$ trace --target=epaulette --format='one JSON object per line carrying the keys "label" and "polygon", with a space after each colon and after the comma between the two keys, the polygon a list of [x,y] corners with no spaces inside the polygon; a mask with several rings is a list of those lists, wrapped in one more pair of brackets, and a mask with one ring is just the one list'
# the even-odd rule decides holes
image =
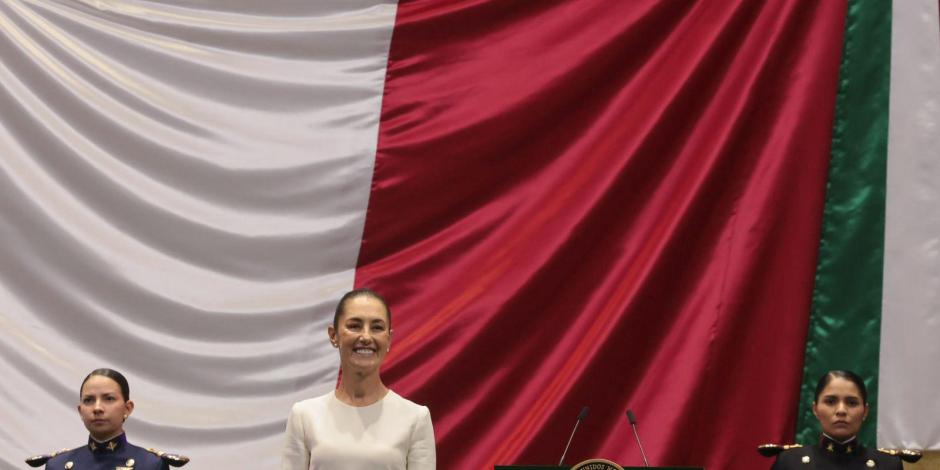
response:
{"label": "epaulette", "polygon": [[776,456],[784,451],[797,448],[802,448],[803,446],[799,444],[779,445],[781,444],[765,444],[758,446],[757,450],[762,456],[767,457],[772,457]]}
{"label": "epaulette", "polygon": [[181,467],[188,463],[191,460],[187,457],[182,455],[169,453],[162,451],[157,450],[153,448],[148,448],[147,451],[153,453],[161,458],[171,466],[176,467]]}
{"label": "epaulette", "polygon": [[889,449],[879,448],[878,451],[892,456],[898,456],[904,461],[910,463],[914,463],[918,461],[922,458],[922,452],[914,450],[906,449]]}
{"label": "epaulette", "polygon": [[43,465],[48,461],[57,455],[68,451],[71,449],[63,449],[49,454],[35,455],[30,457],[25,460],[26,463],[32,467],[39,467]]}

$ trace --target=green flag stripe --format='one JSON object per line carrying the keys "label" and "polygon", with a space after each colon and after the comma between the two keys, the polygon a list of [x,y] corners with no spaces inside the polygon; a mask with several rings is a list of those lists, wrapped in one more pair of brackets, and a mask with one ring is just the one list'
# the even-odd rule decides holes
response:
{"label": "green flag stripe", "polygon": [[868,424],[861,430],[860,441],[866,445],[874,445],[881,308],[890,62],[891,3],[880,0],[849,0],[834,122],[831,157],[818,263],[807,339],[801,399],[797,424],[797,442],[810,443],[817,441],[820,430],[811,408],[816,384],[820,376],[830,369],[850,369],[865,377],[872,408]]}

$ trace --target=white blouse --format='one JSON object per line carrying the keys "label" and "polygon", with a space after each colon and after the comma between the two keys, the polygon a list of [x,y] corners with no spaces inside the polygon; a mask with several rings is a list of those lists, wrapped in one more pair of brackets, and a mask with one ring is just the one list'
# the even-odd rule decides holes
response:
{"label": "white blouse", "polygon": [[287,422],[286,436],[281,465],[282,470],[436,470],[436,456],[433,429],[428,408],[414,403],[390,391],[381,400],[369,406],[359,407],[348,405],[336,398],[334,392],[294,404]]}

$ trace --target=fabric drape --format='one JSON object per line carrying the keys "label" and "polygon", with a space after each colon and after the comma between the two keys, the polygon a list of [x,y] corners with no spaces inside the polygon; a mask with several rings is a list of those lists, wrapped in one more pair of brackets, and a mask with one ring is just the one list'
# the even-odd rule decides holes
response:
{"label": "fabric drape", "polygon": [[940,415],[940,402],[934,400],[931,390],[940,389],[940,368],[936,367],[940,352],[940,295],[940,262],[936,249],[940,232],[940,166],[937,156],[940,145],[940,8],[929,0],[911,4],[895,3],[892,18],[892,71],[886,192],[884,287],[879,372],[879,397],[877,441],[880,446],[931,449],[940,459],[940,422],[926,417]]}
{"label": "fabric drape", "polygon": [[372,174],[383,82],[396,4],[358,0],[337,2],[46,1],[2,0],[0,8],[0,384],[0,469],[22,468],[25,457],[83,444],[87,435],[75,411],[81,379],[94,368],[112,367],[127,375],[136,409],[126,425],[136,444],[188,454],[191,469],[276,468],[290,404],[332,389],[339,361],[325,334],[337,298],[352,286]]}
{"label": "fabric drape", "polygon": [[[872,421],[877,415],[879,338],[881,325],[882,275],[884,234],[885,196],[890,68],[891,2],[849,0],[837,103],[823,228],[820,239],[820,252],[813,298],[812,316],[806,346],[806,357],[801,395],[797,442],[816,443],[821,431],[811,408],[818,379],[828,370],[839,369],[852,370],[865,378],[872,410]],[[875,421],[862,428],[860,439],[864,445],[875,446]]]}
{"label": "fabric drape", "polygon": [[842,2],[417,2],[401,3],[391,49],[373,187],[355,284],[383,291],[396,310],[394,346],[383,373],[393,389],[433,410],[440,468],[488,469],[495,464],[556,463],[575,418],[583,405],[592,407],[569,452],[568,463],[599,456],[629,465],[642,463],[623,412],[634,409],[652,464],[751,469],[770,464],[752,450],[761,442],[783,440],[793,431],[819,233],[845,6]]}
{"label": "fabric drape", "polygon": [[290,403],[324,393],[335,384],[337,360],[323,333],[338,295],[355,284],[376,288],[388,298],[395,316],[394,342],[382,375],[394,391],[431,409],[441,469],[491,469],[494,464],[555,464],[581,406],[592,407],[569,451],[568,463],[599,456],[631,466],[642,462],[623,413],[632,408],[652,464],[744,470],[770,466],[752,450],[762,442],[791,440],[795,425],[829,161],[846,3],[785,0],[760,2],[560,1],[256,2],[0,1],[0,397],[0,468],[19,468],[23,456],[85,441],[74,408],[79,381],[92,368],[111,365],[129,375],[137,410],[128,425],[137,442],[190,454],[195,468],[276,468]]}
{"label": "fabric drape", "polygon": [[849,3],[825,214],[809,335],[797,441],[813,442],[820,432],[811,411],[814,384],[829,369],[852,369],[868,379],[870,414],[860,438],[867,445],[891,448],[940,449],[940,425],[927,417],[940,413],[929,391],[940,387],[940,371],[934,366],[940,354],[936,337],[940,336],[940,302],[935,294],[940,283],[940,263],[934,253],[940,226],[938,203],[940,173],[935,150],[940,143],[940,10],[933,0],[882,2],[854,0]]}

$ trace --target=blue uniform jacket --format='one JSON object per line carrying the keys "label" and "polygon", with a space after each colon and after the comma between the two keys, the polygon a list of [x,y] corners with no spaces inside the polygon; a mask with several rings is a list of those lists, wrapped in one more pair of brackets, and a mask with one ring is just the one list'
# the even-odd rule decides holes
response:
{"label": "blue uniform jacket", "polygon": [[787,450],[780,454],[771,470],[902,470],[902,462],[900,457],[863,447],[853,440],[849,443],[837,443],[824,435],[818,445]]}
{"label": "blue uniform jacket", "polygon": [[48,461],[45,468],[49,470],[167,470],[169,467],[165,460],[149,451],[128,442],[124,433],[106,442],[100,444],[89,437],[88,444],[57,455]]}

